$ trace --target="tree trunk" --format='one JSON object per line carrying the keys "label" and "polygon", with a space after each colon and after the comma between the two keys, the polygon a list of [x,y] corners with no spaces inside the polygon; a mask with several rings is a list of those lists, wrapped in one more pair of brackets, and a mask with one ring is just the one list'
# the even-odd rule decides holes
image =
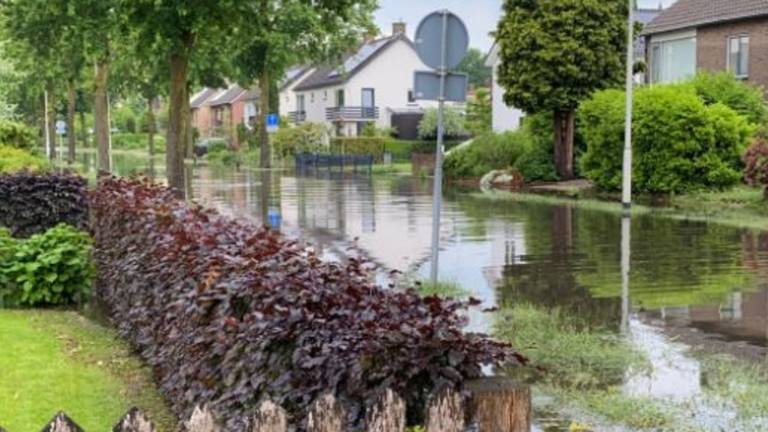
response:
{"label": "tree trunk", "polygon": [[575,112],[572,110],[568,111],[554,111],[554,158],[556,170],[560,180],[570,180],[574,178],[573,162],[574,150],[574,134]]}
{"label": "tree trunk", "polygon": [[170,62],[171,84],[169,106],[169,119],[166,150],[166,172],[168,184],[174,191],[175,195],[182,200],[185,196],[184,161],[185,147],[187,143],[187,134],[189,129],[186,124],[189,117],[184,111],[188,105],[187,93],[188,49],[182,49],[182,51],[171,55]]}
{"label": "tree trunk", "polygon": [[104,57],[97,62],[96,69],[94,100],[94,124],[95,138],[98,155],[98,176],[111,173],[110,160],[110,150],[109,146],[110,132],[107,91],[107,85],[109,69],[109,63]]}
{"label": "tree trunk", "polygon": [[48,121],[47,126],[51,149],[50,158],[52,160],[56,160],[57,152],[56,146],[57,142],[56,128],[55,89],[53,81],[49,80],[46,85],[47,95],[47,119]]}
{"label": "tree trunk", "polygon": [[70,165],[75,161],[76,131],[75,117],[76,113],[76,85],[74,79],[70,79],[68,83],[67,100],[67,132],[68,152],[67,161]]}
{"label": "tree trunk", "polygon": [[154,142],[156,130],[156,120],[154,110],[153,98],[149,97],[147,99],[147,118],[146,116],[147,128],[148,149],[149,157],[149,174],[150,178],[154,178],[154,161],[155,149]]}
{"label": "tree trunk", "polygon": [[259,115],[256,117],[260,119],[258,125],[260,137],[260,166],[263,168],[271,168],[271,155],[268,130],[266,126],[269,113],[270,103],[270,88],[269,75],[268,71],[264,70],[259,78],[260,95],[259,106]]}
{"label": "tree trunk", "polygon": [[79,114],[80,131],[82,146],[85,148],[89,147],[88,142],[88,132],[86,124],[85,115],[85,111],[80,111]]}
{"label": "tree trunk", "polygon": [[470,416],[477,425],[479,431],[510,432],[531,432],[531,401],[530,388],[526,385],[519,385],[507,378],[499,377],[494,377],[465,382],[465,389],[472,395],[470,400],[469,407]]}

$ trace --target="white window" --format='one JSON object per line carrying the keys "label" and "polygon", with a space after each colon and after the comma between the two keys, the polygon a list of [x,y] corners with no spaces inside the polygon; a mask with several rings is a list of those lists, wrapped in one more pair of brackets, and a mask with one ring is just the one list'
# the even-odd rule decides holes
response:
{"label": "white window", "polygon": [[730,37],[728,40],[728,58],[727,56],[728,70],[731,72],[738,78],[748,78],[749,54],[749,36],[742,35],[740,36]]}
{"label": "white window", "polygon": [[696,71],[696,37],[685,37],[687,38],[674,39],[652,42],[651,49],[651,61],[652,65],[651,76],[651,81],[655,83],[673,82],[687,79],[694,75]]}

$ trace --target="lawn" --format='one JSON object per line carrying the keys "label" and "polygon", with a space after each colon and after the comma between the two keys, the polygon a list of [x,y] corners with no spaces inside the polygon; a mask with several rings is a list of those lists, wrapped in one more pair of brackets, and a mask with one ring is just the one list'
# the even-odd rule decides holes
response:
{"label": "lawn", "polygon": [[0,425],[10,432],[38,430],[58,411],[64,411],[87,431],[110,430],[112,426],[129,408],[136,406],[148,413],[160,431],[171,431],[176,423],[152,382],[150,373],[111,329],[101,326],[75,312],[30,310],[0,312]]}

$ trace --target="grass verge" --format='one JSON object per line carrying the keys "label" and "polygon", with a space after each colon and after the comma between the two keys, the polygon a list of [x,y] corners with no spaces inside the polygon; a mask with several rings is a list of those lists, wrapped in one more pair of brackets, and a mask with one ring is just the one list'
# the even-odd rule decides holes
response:
{"label": "grass verge", "polygon": [[0,425],[10,431],[39,430],[58,411],[64,411],[86,430],[110,430],[112,426],[129,408],[136,406],[148,414],[160,432],[174,430],[175,420],[152,381],[151,372],[136,358],[132,356],[126,344],[119,339],[113,330],[101,326],[72,311],[12,310],[0,312],[0,401]]}
{"label": "grass verge", "polygon": [[383,164],[376,164],[372,165],[371,172],[374,174],[411,174],[413,170],[411,162],[397,162],[399,163]]}

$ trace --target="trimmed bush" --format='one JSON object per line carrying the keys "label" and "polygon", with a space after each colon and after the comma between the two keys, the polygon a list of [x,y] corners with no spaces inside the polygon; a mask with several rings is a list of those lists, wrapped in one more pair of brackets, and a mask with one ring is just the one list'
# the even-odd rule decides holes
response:
{"label": "trimmed bush", "polygon": [[75,304],[87,300],[95,274],[95,268],[90,259],[90,255],[92,243],[89,235],[66,224],[61,224],[41,234],[36,234],[26,240],[18,240],[7,237],[0,238],[0,306],[46,306]]}
{"label": "trimmed bush", "polygon": [[757,140],[748,148],[743,157],[744,169],[744,179],[747,184],[751,186],[758,186],[763,188],[766,199],[768,199],[768,143],[762,138]]}
{"label": "trimmed bush", "polygon": [[[444,135],[445,139],[454,139],[468,136],[469,132],[465,128],[465,118],[461,112],[454,108],[447,107],[444,111]],[[438,111],[436,108],[428,108],[424,111],[424,115],[418,127],[419,137],[424,140],[433,140],[437,137]]]}
{"label": "trimmed bush", "polygon": [[[532,114],[525,117],[522,129],[529,137],[529,146],[514,164],[514,169],[521,173],[526,182],[539,181],[558,181],[553,159],[554,145],[553,121],[551,113],[543,113],[541,114]],[[577,153],[579,150],[579,137],[577,133],[575,145]]]}
{"label": "trimmed bush", "polygon": [[84,178],[70,174],[37,174],[26,172],[11,175],[0,175],[0,200],[3,204],[0,208],[0,225],[7,227],[15,237],[24,237],[43,232],[61,223],[66,223],[82,229],[87,225],[88,209],[87,182]]}
{"label": "trimmed bush", "polygon": [[327,151],[328,137],[328,131],[325,125],[319,123],[305,122],[293,127],[284,127],[279,129],[272,137],[272,144],[276,154],[281,157],[291,157],[298,153],[310,152],[314,153]]}
{"label": "trimmed bush", "polygon": [[36,132],[32,129],[21,123],[10,121],[4,121],[0,120],[0,146],[8,146],[32,152],[38,148],[38,138]]}
{"label": "trimmed bush", "polygon": [[6,174],[26,170],[26,171],[37,172],[47,171],[50,167],[49,163],[45,158],[18,148],[8,146],[0,145],[0,174]]}
{"label": "trimmed bush", "polygon": [[424,398],[435,385],[460,386],[464,379],[480,376],[482,364],[496,364],[512,358],[525,361],[507,346],[461,330],[467,319],[459,313],[464,303],[432,297],[422,298],[414,291],[400,292],[373,286],[370,264],[354,258],[345,263],[323,262],[313,250],[308,250],[268,229],[259,229],[245,221],[235,221],[210,210],[174,199],[168,189],[133,180],[108,178],[101,181],[93,197],[95,256],[99,271],[96,292],[121,332],[151,365],[171,406],[180,416],[188,415],[195,404],[209,403],[225,423],[223,430],[247,430],[241,421],[252,414],[257,403],[266,396],[287,409],[295,426],[303,427],[309,404],[324,392],[331,391],[348,407],[348,425],[343,430],[355,430],[365,415],[365,409],[388,386],[403,395],[413,416],[423,417]]}
{"label": "trimmed bush", "polygon": [[[722,103],[705,105],[689,85],[669,85],[638,89],[636,99],[633,132],[633,170],[635,191],[656,193],[676,193],[705,188],[723,188],[737,183],[741,176],[740,157],[754,129],[746,119]],[[624,93],[615,89],[598,92],[582,104],[579,111],[579,127],[589,147],[579,161],[583,174],[604,189],[615,190],[620,188],[623,144]]]}
{"label": "trimmed bush", "polygon": [[470,145],[455,150],[448,154],[444,163],[444,167],[446,178],[479,178],[492,170],[512,168],[520,156],[530,147],[529,137],[523,130],[498,134],[492,132],[483,134],[475,138]]}
{"label": "trimmed bush", "polygon": [[333,154],[360,155],[372,155],[376,161],[381,161],[385,150],[387,139],[380,137],[333,137],[330,142],[330,152]]}
{"label": "trimmed bush", "polygon": [[705,104],[710,105],[717,103],[723,103],[745,117],[752,123],[759,125],[765,125],[768,115],[762,89],[745,81],[736,79],[732,74],[725,72],[715,74],[700,72],[690,82],[698,96],[702,99]]}

